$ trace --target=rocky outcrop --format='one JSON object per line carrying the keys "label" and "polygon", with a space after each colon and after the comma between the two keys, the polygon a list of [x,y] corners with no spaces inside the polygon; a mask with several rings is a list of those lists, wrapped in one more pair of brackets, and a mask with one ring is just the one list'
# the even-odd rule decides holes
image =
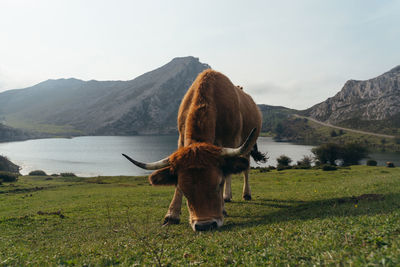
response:
{"label": "rocky outcrop", "polygon": [[173,60],[168,64],[146,75],[140,77],[132,81],[131,86],[138,89],[128,92],[117,98],[119,105],[125,106],[124,110],[126,110],[119,118],[107,124],[95,131],[96,134],[133,134],[137,133],[142,134],[165,134],[177,132],[177,116],[180,103],[186,92],[200,72],[210,67],[206,64],[200,63],[197,58],[189,57],[185,58],[177,58]]}
{"label": "rocky outcrop", "polygon": [[396,117],[400,114],[400,65],[391,70],[375,78],[364,81],[349,80],[345,84],[341,91],[334,96],[321,103],[318,104],[305,111],[306,115],[321,121],[337,124],[343,121],[353,121],[357,120],[368,121],[372,121],[387,120]]}

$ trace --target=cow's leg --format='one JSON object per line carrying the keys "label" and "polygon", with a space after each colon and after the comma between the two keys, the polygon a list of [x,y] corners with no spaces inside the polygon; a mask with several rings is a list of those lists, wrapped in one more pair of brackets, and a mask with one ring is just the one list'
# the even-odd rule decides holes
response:
{"label": "cow's leg", "polygon": [[246,200],[251,200],[251,191],[249,183],[249,168],[243,172],[244,177],[243,194],[243,199]]}
{"label": "cow's leg", "polygon": [[231,202],[232,198],[231,183],[231,175],[229,175],[225,177],[225,184],[223,197],[225,202]]}
{"label": "cow's leg", "polygon": [[176,186],[174,195],[169,207],[167,214],[165,215],[163,225],[178,224],[179,224],[180,220],[181,207],[183,194],[180,189]]}
{"label": "cow's leg", "polygon": [[[180,220],[181,207],[183,194],[181,190],[177,187],[175,189],[174,195],[166,215],[165,214],[163,225],[178,224],[179,224]],[[182,135],[182,134],[179,135],[178,144],[178,149],[184,146],[184,139]],[[180,129],[180,133],[184,132],[184,129]]]}

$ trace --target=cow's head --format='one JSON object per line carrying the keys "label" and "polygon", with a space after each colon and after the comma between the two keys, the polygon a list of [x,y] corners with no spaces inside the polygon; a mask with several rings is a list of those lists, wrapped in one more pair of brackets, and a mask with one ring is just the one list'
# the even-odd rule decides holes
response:
{"label": "cow's head", "polygon": [[123,154],[126,158],[139,167],[147,169],[156,170],[149,177],[151,185],[177,185],[187,199],[190,216],[190,223],[194,231],[206,230],[222,226],[223,222],[223,186],[227,175],[241,172],[248,168],[249,164],[248,160],[240,156],[249,151],[250,144],[254,144],[254,140],[256,137],[255,128],[241,147],[235,148],[223,148],[205,143],[197,143],[181,148],[172,154],[167,158],[157,162],[151,163],[144,163],[138,162]]}

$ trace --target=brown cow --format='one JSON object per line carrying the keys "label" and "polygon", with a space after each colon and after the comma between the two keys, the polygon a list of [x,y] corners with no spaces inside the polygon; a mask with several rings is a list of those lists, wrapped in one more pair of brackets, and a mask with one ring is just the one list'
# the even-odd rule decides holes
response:
{"label": "brown cow", "polygon": [[192,229],[198,231],[219,227],[223,224],[224,202],[232,199],[230,174],[244,172],[243,199],[251,200],[251,193],[248,181],[249,159],[250,154],[257,160],[265,160],[265,156],[257,151],[256,142],[261,126],[261,113],[251,97],[238,87],[233,85],[227,77],[220,73],[209,69],[202,72],[196,79],[182,100],[178,115],[178,125],[179,133],[178,150],[168,157],[155,163],[144,163],[138,162],[124,155],[130,161],[141,168],[157,170],[150,175],[149,179],[152,185],[176,185],[175,193],[164,220],[164,224],[174,224],[179,223],[182,200],[182,193],[187,199]]}

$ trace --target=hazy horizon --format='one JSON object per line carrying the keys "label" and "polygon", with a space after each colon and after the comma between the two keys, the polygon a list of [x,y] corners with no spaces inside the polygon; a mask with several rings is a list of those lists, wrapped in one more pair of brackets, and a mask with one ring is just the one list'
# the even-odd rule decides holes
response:
{"label": "hazy horizon", "polygon": [[242,85],[253,97],[257,103],[301,109],[307,108],[336,94],[348,79],[364,80],[376,77],[400,64],[400,27],[400,1],[320,1],[312,0],[275,2],[271,1],[253,1],[249,3],[238,1],[226,1],[193,3],[185,1],[153,1],[149,2],[131,1],[51,1],[47,0],[33,1],[0,1],[0,33],[4,41],[0,43],[0,91],[29,87],[48,79],[73,78],[84,80],[130,80],[167,63],[175,57],[194,56],[225,74],[236,84]]}

